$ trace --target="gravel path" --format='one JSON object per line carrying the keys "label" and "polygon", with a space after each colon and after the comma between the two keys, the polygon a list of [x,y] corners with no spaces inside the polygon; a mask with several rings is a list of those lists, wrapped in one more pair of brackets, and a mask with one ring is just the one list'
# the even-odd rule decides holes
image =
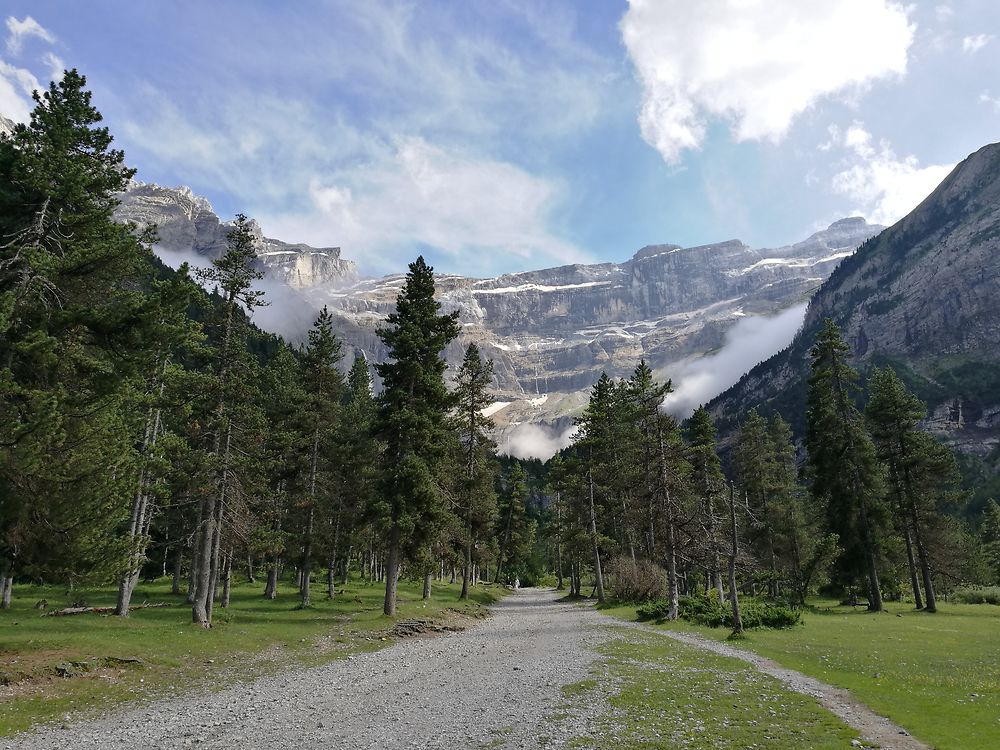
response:
{"label": "gravel path", "polygon": [[559,748],[564,739],[544,717],[555,710],[561,699],[560,686],[584,679],[596,655],[592,648],[608,636],[596,623],[604,618],[592,609],[557,603],[554,591],[527,589],[506,598],[492,608],[493,616],[467,631],[431,638],[406,639],[380,651],[355,656],[317,668],[291,670],[214,693],[195,694],[117,710],[102,718],[24,735],[1,747],[17,750],[76,747],[97,748],[293,748],[307,750],[314,748],[388,749],[401,748],[539,748],[539,736],[553,737],[545,745]]}
{"label": "gravel path", "polygon": [[928,750],[926,746],[840,690],[757,655],[696,635],[662,630],[611,618],[591,608],[559,603],[555,591],[527,589],[506,598],[492,608],[493,616],[468,630],[439,637],[404,639],[385,649],[310,669],[294,669],[212,693],[199,693],[118,709],[99,719],[43,729],[0,743],[6,750],[39,750],[71,747],[102,748],[226,748],[391,750],[398,748],[524,749],[558,748],[583,730],[581,719],[606,712],[607,706],[588,699],[575,701],[581,713],[568,710],[559,687],[586,679],[597,657],[595,647],[630,626],[749,663],[759,671],[774,676],[792,690],[813,697],[869,741],[894,750]]}

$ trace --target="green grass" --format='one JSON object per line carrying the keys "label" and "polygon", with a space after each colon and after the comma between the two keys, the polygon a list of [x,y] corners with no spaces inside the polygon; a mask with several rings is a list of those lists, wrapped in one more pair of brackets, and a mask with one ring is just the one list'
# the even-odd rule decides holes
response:
{"label": "green grass", "polygon": [[[182,596],[171,596],[168,583],[141,584],[132,602],[168,602],[173,606],[135,610],[128,619],[91,614],[42,618],[33,605],[44,597],[52,610],[82,597],[89,606],[114,605],[115,592],[109,588],[75,592],[69,598],[63,589],[15,586],[12,609],[0,614],[0,737],[20,731],[40,722],[62,718],[65,714],[102,709],[122,701],[174,693],[193,687],[224,687],[233,681],[268,673],[288,663],[316,664],[388,645],[393,620],[381,614],[384,587],[353,580],[331,601],[325,600],[325,585],[314,584],[312,609],[297,609],[298,595],[286,584],[275,601],[262,598],[263,583],[234,586],[229,610],[216,609],[214,629],[207,631],[191,624],[191,613]],[[475,616],[504,593],[502,587],[474,586],[470,603],[459,602],[460,585],[435,584],[430,602],[420,601],[422,583],[400,582],[397,619],[448,617],[453,609]],[[77,677],[60,678],[55,667],[66,662],[82,663]],[[141,658],[141,665],[109,663],[108,658]]]}
{"label": "green grass", "polygon": [[[783,630],[752,631],[739,647],[760,653],[786,666],[850,691],[856,698],[940,750],[992,750],[1000,746],[1000,611],[988,605],[941,604],[938,614],[918,613],[905,604],[887,604],[887,613],[872,615],[860,608],[842,607],[831,601],[821,601],[803,615],[804,626]],[[704,628],[681,622],[656,626],[697,633],[720,641],[726,638],[728,630]],[[634,621],[635,607],[615,607],[604,610],[610,614]]]}
{"label": "green grass", "polygon": [[598,649],[604,657],[597,668],[602,673],[594,688],[604,690],[612,711],[589,726],[590,736],[575,738],[575,747],[617,747],[641,750],[724,750],[804,748],[819,750],[850,747],[858,735],[811,698],[787,690],[778,680],[761,674],[736,659],[722,657],[657,636],[634,631],[625,631]]}

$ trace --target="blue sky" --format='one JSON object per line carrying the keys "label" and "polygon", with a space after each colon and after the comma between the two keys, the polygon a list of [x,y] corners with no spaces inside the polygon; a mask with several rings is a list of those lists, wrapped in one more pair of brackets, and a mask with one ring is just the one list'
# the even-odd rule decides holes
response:
{"label": "blue sky", "polygon": [[440,271],[487,275],[580,261],[623,260],[648,243],[700,244],[738,237],[757,247],[792,242],[842,216],[860,214],[885,223],[901,218],[965,155],[1000,136],[1000,3],[982,0],[898,4],[884,0],[742,0],[598,2],[499,0],[488,2],[188,2],[6,0],[0,62],[0,112],[19,120],[29,111],[26,93],[66,65],[84,72],[108,124],[142,180],[190,186],[227,218],[239,210],[258,218],[269,237],[341,247],[369,273],[393,272],[422,251]]}

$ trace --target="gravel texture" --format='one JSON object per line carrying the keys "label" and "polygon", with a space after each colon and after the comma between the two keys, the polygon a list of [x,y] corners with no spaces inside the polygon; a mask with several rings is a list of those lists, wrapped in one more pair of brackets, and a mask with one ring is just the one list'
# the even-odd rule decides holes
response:
{"label": "gravel texture", "polygon": [[558,593],[548,590],[524,589],[494,605],[491,617],[468,630],[431,638],[408,638],[378,652],[356,655],[318,668],[293,669],[214,692],[195,693],[139,706],[124,706],[99,719],[41,728],[0,744],[8,750],[40,750],[44,748],[227,748],[392,750],[396,748],[503,749],[563,747],[572,737],[588,736],[587,721],[610,711],[605,699],[594,690],[567,701],[559,688],[591,677],[598,644],[622,635],[622,628],[634,627],[745,662],[783,682],[790,690],[812,696],[870,742],[898,750],[924,750],[928,747],[851,697],[848,693],[749,652],[691,634],[667,631],[609,618],[590,607],[557,602]]}
{"label": "gravel texture", "polygon": [[123,707],[99,719],[56,727],[48,726],[0,745],[11,750],[38,750],[42,748],[256,748],[309,750],[313,748],[389,749],[398,748],[519,748],[560,747],[575,728],[546,720],[562,702],[560,686],[586,678],[596,655],[592,648],[608,635],[595,624],[605,618],[591,608],[558,603],[553,591],[527,589],[506,598],[492,608],[492,616],[468,630],[432,638],[409,638],[377,652],[358,655],[317,668],[294,669],[212,693],[197,693],[140,706]]}

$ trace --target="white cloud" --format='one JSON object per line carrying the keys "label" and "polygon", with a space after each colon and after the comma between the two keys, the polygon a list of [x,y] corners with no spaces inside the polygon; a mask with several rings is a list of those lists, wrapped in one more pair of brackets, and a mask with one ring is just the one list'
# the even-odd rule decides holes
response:
{"label": "white cloud", "polygon": [[664,399],[663,410],[681,418],[686,418],[700,405],[704,404],[736,383],[743,374],[790,344],[805,317],[806,304],[801,304],[787,309],[772,317],[754,316],[741,319],[727,331],[723,348],[716,353],[691,361],[662,374],[672,380],[675,390]]}
{"label": "white cloud", "polygon": [[48,68],[50,80],[55,81],[61,80],[66,68],[64,61],[59,57],[51,52],[47,52],[42,56],[41,60]]}
{"label": "white cloud", "polygon": [[16,67],[0,59],[0,114],[17,122],[27,122],[34,105],[30,94],[39,87],[39,82],[31,72],[26,69]]}
{"label": "white cloud", "polygon": [[6,18],[6,25],[9,33],[6,43],[8,52],[12,55],[19,54],[25,39],[29,37],[36,37],[51,44],[56,41],[56,37],[29,15],[20,21],[12,16]]}
{"label": "white cloud", "polygon": [[803,2],[799,0],[721,0],[714,2],[632,0],[620,24],[623,40],[644,87],[644,99],[639,118],[643,138],[669,162],[676,162],[684,150],[700,147],[712,117],[729,120],[736,140],[781,139],[797,116],[824,97],[854,95],[882,77],[902,75],[906,70],[908,50],[913,40],[915,27],[908,19],[909,9],[888,0],[839,0],[835,2]]}
{"label": "white cloud", "polygon": [[833,190],[857,201],[856,212],[866,216],[870,222],[889,226],[907,214],[935,189],[953,168],[954,164],[921,166],[915,156],[898,157],[889,143],[884,140],[876,144],[862,123],[856,122],[842,133],[831,127],[831,134],[838,139],[838,144],[849,151],[855,164],[833,176]]}
{"label": "white cloud", "polygon": [[993,34],[979,34],[975,35],[962,37],[962,48],[964,53],[969,54],[974,54],[984,47],[995,38]]}
{"label": "white cloud", "polygon": [[391,270],[410,257],[414,246],[428,246],[455,258],[461,257],[466,273],[489,273],[512,256],[531,259],[533,263],[553,262],[566,263],[586,260],[574,246],[552,235],[547,227],[548,214],[557,193],[556,185],[510,164],[444,148],[416,137],[398,138],[391,148],[374,161],[342,171],[331,180],[314,177],[309,187],[313,208],[307,213],[263,215],[260,221],[283,239],[328,245],[333,240],[369,269]]}
{"label": "white cloud", "polygon": [[945,4],[941,4],[935,7],[935,13],[936,19],[940,22],[945,22],[954,16],[955,10],[949,5]]}
{"label": "white cloud", "polygon": [[520,458],[537,458],[543,460],[547,460],[557,453],[571,444],[573,436],[577,431],[577,427],[573,425],[561,431],[546,424],[524,423],[512,428],[503,436],[498,447],[500,453]]}
{"label": "white cloud", "polygon": [[989,105],[995,113],[1000,113],[1000,97],[992,96],[988,91],[984,91],[979,95],[979,100],[981,103]]}

